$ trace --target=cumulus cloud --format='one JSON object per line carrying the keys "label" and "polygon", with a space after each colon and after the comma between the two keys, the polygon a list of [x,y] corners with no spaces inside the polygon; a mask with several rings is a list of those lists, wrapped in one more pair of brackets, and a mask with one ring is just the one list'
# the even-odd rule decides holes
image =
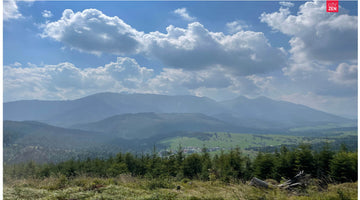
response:
{"label": "cumulus cloud", "polygon": [[94,93],[105,91],[112,91],[116,92],[125,91],[137,91],[141,92],[143,85],[153,74],[153,70],[144,67],[140,67],[136,61],[130,58],[123,58],[119,57],[116,62],[112,62],[102,67],[81,69],[68,62],[56,65],[34,66],[27,68],[4,66],[4,97],[5,101],[9,100],[26,99],[66,99],[77,98]]}
{"label": "cumulus cloud", "polygon": [[293,7],[294,5],[295,4],[291,2],[287,2],[281,1],[283,2],[279,2],[280,5],[286,7]]}
{"label": "cumulus cloud", "polygon": [[4,0],[3,3],[3,17],[4,21],[7,21],[13,19],[18,19],[22,17],[22,14],[19,12],[18,7],[15,0]]}
{"label": "cumulus cloud", "polygon": [[354,85],[357,85],[357,78],[358,74],[357,65],[350,65],[346,63],[341,63],[336,69],[335,71],[329,71],[330,75],[330,77],[329,79],[337,83],[347,85],[351,85],[357,87]]}
{"label": "cumulus cloud", "polygon": [[241,95],[252,96],[257,96],[271,90],[273,77],[252,75],[248,76],[237,76],[221,68],[214,67],[206,70],[191,71],[180,69],[164,68],[162,72],[149,80],[148,85],[150,89],[156,93],[175,95],[180,94],[187,94],[199,96],[206,96],[218,100],[227,100]]}
{"label": "cumulus cloud", "polygon": [[357,96],[357,66],[354,64],[341,63],[333,69],[330,69],[326,66],[318,66],[318,69],[314,70],[310,72],[303,69],[301,69],[295,74],[290,75],[286,75],[280,79],[284,81],[276,85],[277,89],[284,91],[283,93],[296,91],[302,93],[311,92],[317,95],[323,96],[325,98],[348,97]]}
{"label": "cumulus cloud", "polygon": [[45,10],[42,12],[42,16],[45,18],[51,18],[53,15],[51,11]]}
{"label": "cumulus cloud", "polygon": [[27,67],[13,66],[15,65],[4,66],[4,101],[10,101],[24,99],[71,99],[78,98],[95,93],[107,91],[118,92],[147,93],[177,95],[181,94],[203,96],[207,96],[219,100],[229,99],[239,95],[255,96],[267,90],[271,85],[272,77],[263,77],[254,75],[248,76],[237,76],[219,67],[195,71],[190,71],[182,69],[164,68],[160,73],[156,74],[153,69],[142,67],[133,59],[126,57],[118,57],[117,61],[95,68],[79,68],[72,64],[67,62],[54,65],[50,65],[38,66],[34,65]]}
{"label": "cumulus cloud", "polygon": [[226,35],[221,32],[212,32],[207,30],[201,23],[195,22],[188,25],[186,29],[169,26],[166,34],[158,32],[152,32],[144,36],[147,42],[148,51],[150,55],[160,60],[166,65],[175,68],[180,68],[190,70],[198,70],[217,66],[221,66],[239,75],[246,75],[258,73],[264,73],[278,69],[284,66],[284,55],[282,51],[276,48],[271,47],[266,37],[260,32],[246,31],[241,31],[231,35]]}
{"label": "cumulus cloud", "polygon": [[72,10],[65,10],[61,19],[57,21],[45,24],[42,36],[52,38],[78,50],[98,54],[105,52],[115,54],[122,54],[141,53],[153,58],[159,60],[168,67],[190,70],[197,70],[219,66],[224,67],[237,74],[246,75],[257,73],[264,73],[284,67],[285,56],[282,50],[272,47],[262,32],[244,31],[239,31],[231,35],[227,35],[221,32],[211,32],[198,22],[190,23],[186,29],[175,27],[171,25],[166,28],[167,33],[155,32],[151,32],[147,34],[136,30],[117,17],[108,17],[98,10],[92,9],[88,9],[81,12],[74,13]]}
{"label": "cumulus cloud", "polygon": [[137,31],[117,17],[111,17],[107,16],[100,11],[95,9],[87,9],[82,12],[78,12],[74,13],[71,9],[66,9],[63,14],[60,20],[45,24],[42,36],[54,39],[62,42],[66,45],[78,50],[96,54],[100,54],[104,52],[109,53],[120,54],[118,55],[136,53],[139,49],[141,45],[141,41],[140,40],[142,33]]}
{"label": "cumulus cloud", "polygon": [[228,87],[233,84],[231,79],[222,69],[216,68],[211,69],[207,70],[200,70],[195,72],[191,71],[188,71],[181,69],[164,68],[162,72],[149,81],[149,85],[150,85],[152,89],[162,93],[171,94],[175,94],[180,91],[184,91],[181,93],[185,93],[189,94],[189,90],[193,90],[202,87],[209,88],[213,88],[220,89]]}
{"label": "cumulus cloud", "polygon": [[310,71],[320,66],[321,66],[343,62],[355,61],[357,58],[357,16],[350,16],[343,11],[338,13],[326,13],[326,1],[315,1],[313,2],[307,2],[299,7],[298,15],[291,15],[289,8],[280,7],[279,12],[269,13],[263,13],[260,18],[261,21],[268,24],[273,30],[283,33],[292,37],[289,42],[291,47],[290,51],[292,63],[286,71],[288,75],[303,71]]}
{"label": "cumulus cloud", "polygon": [[178,15],[184,19],[188,21],[193,21],[197,18],[194,17],[191,17],[188,12],[186,8],[179,8],[173,11],[173,12]]}
{"label": "cumulus cloud", "polygon": [[[284,91],[291,94],[287,96],[283,96],[284,99],[295,103],[299,103],[326,111],[334,111],[339,113],[343,113],[337,103],[342,103],[347,102],[349,106],[343,106],[343,110],[351,114],[350,107],[355,105],[353,99],[357,99],[357,16],[349,16],[344,9],[340,9],[340,13],[326,13],[326,3],[323,1],[315,1],[313,2],[307,2],[300,6],[296,15],[291,14],[289,8],[282,5],[278,12],[270,13],[263,13],[260,18],[261,21],[269,25],[273,30],[278,31],[291,37],[289,41],[290,46],[288,66],[283,68],[284,76],[284,84],[276,86]],[[330,102],[326,102],[328,98]]]}
{"label": "cumulus cloud", "polygon": [[244,21],[240,20],[235,20],[237,21],[230,22],[226,24],[226,26],[229,32],[233,34],[234,33],[241,31],[243,31],[249,28],[249,27]]}

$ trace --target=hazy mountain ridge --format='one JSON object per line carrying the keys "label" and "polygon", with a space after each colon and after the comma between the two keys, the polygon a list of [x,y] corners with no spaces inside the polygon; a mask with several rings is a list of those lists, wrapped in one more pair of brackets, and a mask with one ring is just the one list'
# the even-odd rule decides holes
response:
{"label": "hazy mountain ridge", "polygon": [[81,124],[99,121],[112,116],[130,113],[142,113],[146,112],[161,113],[199,113],[213,117],[228,123],[244,127],[260,129],[280,129],[303,126],[309,126],[328,123],[335,124],[354,122],[355,121],[320,111],[301,105],[283,101],[278,101],[263,97],[251,99],[241,96],[235,99],[226,101],[218,102],[206,97],[186,96],[173,96],[150,94],[130,94],[108,93],[101,93],[74,100],[60,101],[50,101],[28,100],[4,103],[4,120],[12,120],[19,121],[30,120],[39,121],[57,126],[70,127],[76,124]]}
{"label": "hazy mountain ridge", "polygon": [[91,123],[74,125],[73,128],[84,130],[91,130],[115,135],[118,137],[130,139],[142,139],[160,135],[166,135],[171,136],[171,133],[178,132],[205,132],[228,131],[232,132],[257,131],[247,128],[239,127],[200,113],[137,113],[135,114],[126,114],[113,116],[100,121]]}
{"label": "hazy mountain ridge", "polygon": [[255,126],[258,128],[266,129],[280,127],[285,128],[306,126],[310,126],[329,123],[337,123],[339,124],[353,121],[348,119],[331,114],[316,110],[300,104],[296,104],[284,101],[273,100],[264,96],[253,99],[249,99],[245,97],[241,97],[231,100],[220,102],[225,108],[232,110],[232,117],[240,121],[240,124],[245,124]]}

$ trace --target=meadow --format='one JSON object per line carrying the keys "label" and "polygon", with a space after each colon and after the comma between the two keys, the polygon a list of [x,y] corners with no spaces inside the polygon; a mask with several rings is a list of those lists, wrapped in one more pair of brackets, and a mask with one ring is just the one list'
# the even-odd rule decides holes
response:
{"label": "meadow", "polygon": [[[26,179],[13,181],[4,185],[4,200],[51,200],[55,199],[62,200],[96,200],[100,199],[107,200],[112,200],[116,199],[123,200],[173,200],[177,199],[182,200],[257,200],[261,199],[272,200],[293,200],[297,199],[304,200],[346,200],[357,199],[357,182],[353,183],[331,184],[326,189],[319,187],[314,182],[305,189],[297,191],[289,191],[276,188],[262,189],[250,186],[246,183],[224,183],[220,181],[211,181],[187,180],[179,181],[168,179],[152,179],[138,178],[127,175],[121,175],[114,178],[93,178],[84,176],[70,179],[64,177],[41,179]],[[181,187],[177,191],[177,186]]]}
{"label": "meadow", "polygon": [[[196,133],[184,136],[180,136],[166,139],[160,141],[159,144],[166,147],[168,151],[176,151],[179,147],[185,148],[194,152],[200,152],[204,146],[212,152],[218,153],[222,150],[226,151],[235,148],[240,148],[244,153],[249,154],[252,158],[259,151],[263,151],[269,149],[279,149],[283,145],[294,147],[302,143],[311,144],[313,148],[321,147],[323,143],[333,143],[333,148],[339,148],[342,142],[348,146],[348,147],[357,146],[357,142],[352,140],[351,137],[357,136],[357,131],[325,131],[327,132],[313,134],[310,136],[286,135],[280,134],[256,134],[236,133],[220,132]],[[355,144],[348,144],[352,141]]]}

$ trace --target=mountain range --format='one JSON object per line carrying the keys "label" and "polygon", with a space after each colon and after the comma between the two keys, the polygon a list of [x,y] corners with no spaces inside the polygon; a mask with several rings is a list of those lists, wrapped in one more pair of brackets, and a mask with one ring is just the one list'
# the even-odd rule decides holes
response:
{"label": "mountain range", "polygon": [[4,103],[4,120],[21,121],[37,121],[61,127],[72,127],[79,124],[93,123],[117,115],[133,113],[144,113],[149,112],[162,114],[167,113],[191,113],[202,114],[216,119],[233,126],[254,129],[286,129],[295,127],[334,124],[340,125],[346,123],[354,123],[355,121],[320,111],[301,105],[283,101],[278,101],[263,97],[251,99],[241,96],[235,99],[226,101],[218,102],[206,97],[199,97],[186,95],[180,96],[173,96],[150,94],[131,94],[109,93],[101,93],[74,100],[58,101],[24,100]]}
{"label": "mountain range", "polygon": [[[57,162],[73,158],[101,157],[121,151],[131,151],[136,152],[147,151],[155,145],[160,146],[162,140],[181,136],[192,137],[199,137],[200,133],[213,132],[250,133],[257,134],[295,134],[291,129],[304,127],[308,129],[312,127],[336,128],[350,126],[356,127],[356,121],[319,111],[305,106],[283,101],[277,101],[264,97],[253,99],[241,97],[231,100],[219,102],[205,97],[187,96],[172,96],[148,94],[134,94],[100,93],[75,100],[57,101],[27,100],[4,103],[4,159],[5,163],[21,162],[32,160],[39,162]],[[304,134],[298,131],[298,135]]]}

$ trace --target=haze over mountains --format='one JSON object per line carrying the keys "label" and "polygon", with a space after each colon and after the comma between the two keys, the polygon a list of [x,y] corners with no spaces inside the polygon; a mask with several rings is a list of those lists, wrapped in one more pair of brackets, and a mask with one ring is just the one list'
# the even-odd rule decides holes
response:
{"label": "haze over mountains", "polygon": [[171,135],[173,133],[185,131],[190,132],[229,131],[234,132],[244,128],[236,126],[202,114],[186,113],[164,113],[160,114],[154,113],[138,113],[136,114],[126,114],[113,116],[97,122],[91,123],[75,125],[71,128],[89,131],[94,131],[106,133],[122,138],[131,139],[141,139],[161,135]]}
{"label": "haze over mountains", "polygon": [[[23,121],[37,121],[57,126],[66,127],[73,127],[79,124],[84,124],[96,122],[102,120],[110,120],[114,122],[115,118],[105,119],[113,116],[131,113],[194,113],[203,115],[188,115],[189,119],[192,117],[201,118],[206,116],[211,117],[214,123],[220,123],[227,124],[232,131],[234,127],[239,127],[255,129],[286,129],[294,127],[330,124],[337,124],[350,123],[354,121],[310,108],[305,106],[283,101],[277,101],[264,97],[260,97],[255,99],[251,99],[241,96],[233,100],[218,102],[206,97],[186,96],[171,96],[151,94],[130,94],[108,93],[100,93],[75,100],[55,101],[27,100],[4,103],[4,120]],[[138,123],[143,123],[140,117]],[[153,114],[154,120],[158,115]]]}
{"label": "haze over mountains", "polygon": [[257,134],[294,134],[289,129],[299,127],[319,126],[328,127],[357,126],[355,121],[318,111],[305,106],[282,101],[277,101],[264,97],[253,99],[242,97],[227,101],[219,102],[205,97],[187,96],[172,96],[148,94],[134,94],[100,93],[75,100],[63,101],[51,101],[27,100],[4,103],[4,159],[7,163],[34,160],[39,162],[58,161],[76,157],[91,157],[102,156],[121,151],[147,151],[162,140],[181,136],[194,137],[199,133],[214,132],[248,133]]}

